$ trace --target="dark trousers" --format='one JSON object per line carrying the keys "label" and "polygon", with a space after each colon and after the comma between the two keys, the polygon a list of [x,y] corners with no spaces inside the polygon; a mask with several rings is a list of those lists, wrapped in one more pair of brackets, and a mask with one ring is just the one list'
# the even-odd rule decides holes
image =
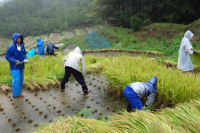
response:
{"label": "dark trousers", "polygon": [[82,73],[71,67],[66,66],[65,69],[65,75],[61,83],[61,89],[64,90],[65,88],[65,82],[66,84],[69,80],[69,78],[71,74],[72,73],[77,81],[82,87],[82,89],[85,95],[86,94],[88,93],[88,89],[85,83],[84,77],[83,77]]}

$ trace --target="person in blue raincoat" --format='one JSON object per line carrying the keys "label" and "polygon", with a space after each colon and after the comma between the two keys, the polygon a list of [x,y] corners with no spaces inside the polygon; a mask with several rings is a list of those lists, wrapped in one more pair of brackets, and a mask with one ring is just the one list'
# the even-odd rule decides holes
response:
{"label": "person in blue raincoat", "polygon": [[23,85],[24,75],[24,63],[28,62],[26,55],[26,51],[24,46],[23,37],[20,33],[14,33],[13,36],[13,44],[12,44],[8,47],[7,52],[5,57],[9,62],[10,66],[10,70],[12,77],[12,92],[13,98],[16,98],[21,96],[21,90]]}
{"label": "person in blue raincoat", "polygon": [[37,44],[38,51],[37,52],[37,56],[42,55],[43,58],[45,56],[44,49],[44,41],[39,38],[37,40],[36,46]]}
{"label": "person in blue raincoat", "polygon": [[145,106],[149,106],[148,107],[153,105],[155,98],[155,93],[157,89],[157,77],[153,77],[147,82],[138,82],[132,83],[126,86],[124,90],[123,89],[123,94],[128,101],[127,111],[130,112],[131,112],[133,108],[134,112],[136,110],[141,110],[143,107],[144,106],[141,100],[142,99],[145,97],[147,97],[146,103]]}
{"label": "person in blue raincoat", "polygon": [[35,48],[31,49],[29,52],[28,50],[27,57],[28,58],[36,56],[35,55]]}

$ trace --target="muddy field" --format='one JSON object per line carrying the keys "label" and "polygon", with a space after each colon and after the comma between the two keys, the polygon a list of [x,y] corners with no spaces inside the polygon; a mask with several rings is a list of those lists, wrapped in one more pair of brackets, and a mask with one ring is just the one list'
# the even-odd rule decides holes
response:
{"label": "muddy field", "polygon": [[61,117],[73,116],[94,118],[109,119],[107,116],[112,113],[119,113],[121,109],[125,107],[125,101],[113,99],[107,95],[108,83],[104,76],[96,76],[90,75],[85,78],[90,92],[87,96],[83,95],[81,87],[76,81],[71,81],[66,84],[66,88],[64,92],[61,92],[59,88],[52,88],[48,91],[34,92],[23,91],[22,94],[25,97],[14,99],[12,98],[11,93],[5,94],[0,94],[0,133],[23,132],[29,132],[35,130],[33,129],[40,126],[38,125],[46,124],[55,121]]}

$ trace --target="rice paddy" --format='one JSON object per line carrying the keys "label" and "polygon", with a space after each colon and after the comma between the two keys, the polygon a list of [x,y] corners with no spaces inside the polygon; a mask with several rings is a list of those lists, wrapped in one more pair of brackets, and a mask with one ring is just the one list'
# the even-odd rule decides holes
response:
{"label": "rice paddy", "polygon": [[[36,57],[29,59],[30,63],[26,65],[23,92],[24,97],[17,101],[12,99],[11,92],[0,93],[0,125],[0,132],[42,132],[46,133],[78,132],[89,133],[93,132],[97,133],[152,132],[152,133],[161,132],[171,133],[178,132],[192,132],[196,133],[200,132],[200,100],[200,80],[199,71],[192,73],[184,73],[176,69],[176,63],[173,62],[166,55],[170,53],[174,61],[177,54],[172,52],[178,49],[180,41],[180,35],[168,40],[166,44],[164,40],[157,40],[153,39],[147,40],[147,43],[142,42],[143,49],[136,51],[142,47],[137,45],[132,46],[132,44],[140,44],[139,38],[134,38],[128,30],[112,27],[111,29],[105,28],[100,30],[101,34],[106,36],[107,39],[112,39],[112,45],[115,49],[95,50],[97,51],[85,50],[85,59],[87,67],[86,83],[89,87],[90,93],[87,97],[82,95],[81,86],[71,78],[64,93],[59,92],[60,82],[64,75],[64,70],[62,62],[64,55],[60,54],[56,57]],[[158,89],[156,95],[156,101],[152,108],[128,114],[125,110],[127,104],[122,95],[123,88],[130,83],[138,81],[147,81],[154,76],[158,76]],[[61,49],[66,47],[71,42],[75,42],[72,47],[83,43],[82,47],[87,48],[83,39],[84,35],[91,30],[87,29],[85,30],[75,30],[70,33],[70,38],[66,40],[63,36],[67,33],[44,35],[39,36],[47,42],[53,41],[57,43],[64,43]],[[7,85],[11,87],[12,82],[8,61],[0,61],[0,89],[2,84]],[[168,47],[169,42],[176,44],[175,47],[171,46],[169,51],[162,47],[149,48],[148,44],[158,43],[159,45]],[[37,37],[29,37],[24,40],[28,43],[28,49],[35,47],[35,43]],[[195,65],[199,65],[199,54],[191,58]],[[145,48],[156,51],[147,52]],[[128,43],[128,48],[121,47]],[[122,40],[121,45],[118,39]],[[124,38],[125,34],[130,34]],[[120,35],[118,31],[122,31]],[[167,58],[171,61],[166,61]]]}

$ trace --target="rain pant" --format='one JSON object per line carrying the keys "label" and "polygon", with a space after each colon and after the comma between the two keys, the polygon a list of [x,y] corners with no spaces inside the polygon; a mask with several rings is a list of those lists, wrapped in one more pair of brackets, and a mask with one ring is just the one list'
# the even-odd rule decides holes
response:
{"label": "rain pant", "polygon": [[140,99],[144,98],[142,97],[147,97],[146,104],[146,106],[152,106],[154,102],[155,98],[155,93],[157,89],[157,77],[155,77],[151,78],[148,82],[137,82],[127,85],[125,89],[123,90],[123,94],[127,100],[128,100],[130,105],[131,105],[134,110],[139,109],[137,110],[141,110],[143,106],[143,105]]}
{"label": "rain pant", "polygon": [[35,49],[31,49],[27,54],[27,58],[34,57],[35,55]]}
{"label": "rain pant", "polygon": [[12,89],[13,97],[15,98],[20,96],[21,94],[21,90],[23,85],[24,75],[24,69],[21,70],[21,69],[17,70],[11,70],[11,74],[13,79],[12,82]]}
{"label": "rain pant", "polygon": [[[20,33],[14,33],[13,36],[13,44],[11,44],[8,48],[5,58],[9,61],[10,66],[10,70],[12,77],[12,87],[13,97],[19,97],[21,95],[21,91],[23,83],[24,75],[24,64],[19,65],[15,65],[15,61],[17,60],[21,62],[25,60],[26,58],[27,60],[26,55],[26,51],[24,46],[23,37]],[[17,48],[16,41],[18,37],[20,37],[22,38],[21,47],[20,45],[21,49],[22,50],[18,49]]]}
{"label": "rain pant", "polygon": [[37,45],[36,43],[38,50],[37,55],[40,56],[38,55],[42,55],[43,58],[45,56],[44,49],[44,41],[39,38],[37,40]]}
{"label": "rain pant", "polygon": [[68,55],[64,57],[63,62],[64,67],[67,66],[75,69],[80,72],[80,64],[81,66],[81,71],[84,76],[86,69],[85,60],[84,62],[84,57],[80,48],[78,47],[76,47],[75,50],[74,50],[68,54]]}
{"label": "rain pant", "polygon": [[193,36],[193,33],[191,31],[187,31],[184,36],[182,40],[181,45],[179,51],[178,63],[177,68],[185,72],[190,71],[194,69],[194,67],[191,60],[190,55],[193,54],[193,48],[190,42],[190,40]]}
{"label": "rain pant", "polygon": [[138,95],[130,86],[126,86],[123,92],[123,94],[125,97],[129,102],[134,110],[139,109],[137,110],[141,110],[143,106],[143,105]]}

